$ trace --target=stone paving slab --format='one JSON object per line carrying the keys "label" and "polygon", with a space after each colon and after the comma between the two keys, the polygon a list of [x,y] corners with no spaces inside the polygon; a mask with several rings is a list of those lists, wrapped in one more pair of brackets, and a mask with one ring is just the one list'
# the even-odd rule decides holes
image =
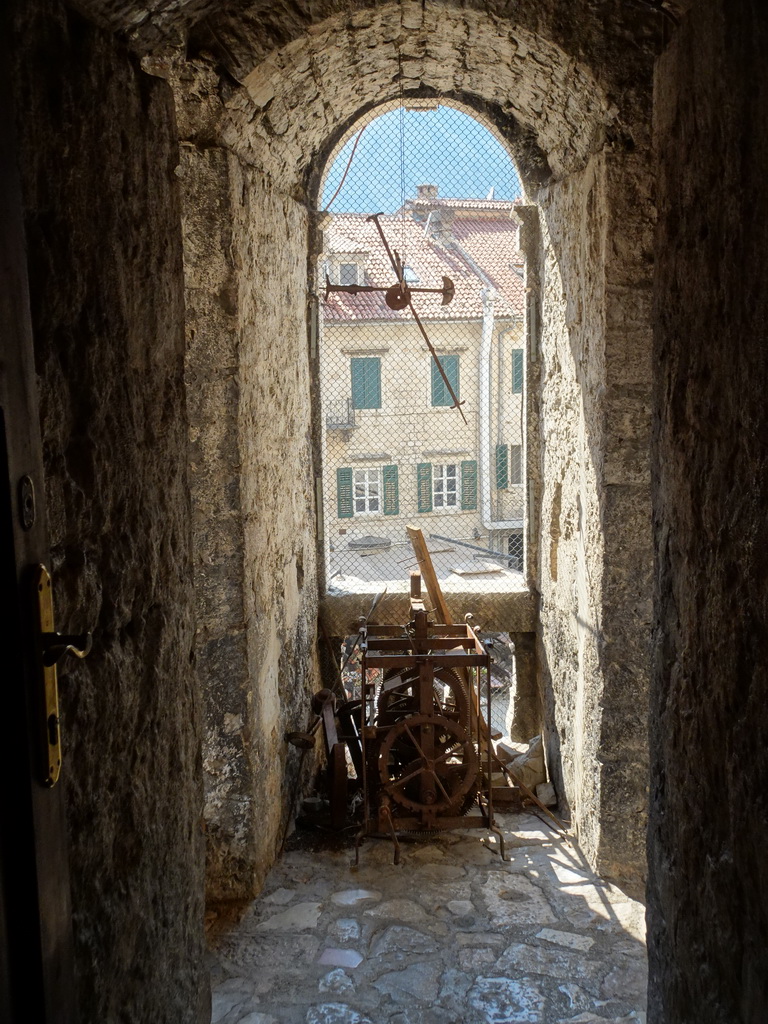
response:
{"label": "stone paving slab", "polygon": [[644,907],[592,873],[576,846],[565,842],[533,815],[498,816],[507,844],[507,863],[500,860],[495,839],[477,831],[443,833],[403,847],[400,866],[393,865],[391,844],[370,839],[362,846],[360,868],[352,871],[353,848],[288,851],[270,873],[262,897],[236,915],[224,913],[212,918],[209,934],[213,1000],[212,1024],[645,1024],[646,955],[644,941]]}

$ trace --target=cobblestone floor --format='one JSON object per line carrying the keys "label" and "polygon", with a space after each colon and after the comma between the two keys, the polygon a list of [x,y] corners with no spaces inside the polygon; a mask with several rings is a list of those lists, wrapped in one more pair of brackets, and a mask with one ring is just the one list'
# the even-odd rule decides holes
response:
{"label": "cobblestone floor", "polygon": [[644,906],[590,872],[581,854],[532,815],[498,816],[507,842],[508,862],[502,862],[485,832],[445,833],[403,848],[402,863],[394,867],[390,843],[368,840],[362,848],[359,871],[351,871],[352,849],[293,849],[271,871],[262,897],[236,915],[211,916],[209,931],[213,997],[213,1024],[596,1024],[644,1024],[646,973]]}

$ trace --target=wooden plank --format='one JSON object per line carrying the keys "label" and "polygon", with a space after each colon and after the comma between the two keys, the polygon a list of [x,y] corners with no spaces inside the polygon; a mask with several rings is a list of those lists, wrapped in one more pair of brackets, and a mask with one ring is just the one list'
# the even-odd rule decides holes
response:
{"label": "wooden plank", "polygon": [[[413,547],[432,606],[440,616],[443,623],[453,625],[454,621],[440,587],[422,529],[408,525],[406,530]],[[480,750],[485,754],[490,748],[493,767],[502,767],[496,756],[491,740],[489,727],[485,721],[480,706],[479,695],[474,686],[470,685],[466,670],[458,669],[459,674],[469,693],[474,728],[475,722],[479,723]]]}
{"label": "wooden plank", "polygon": [[502,567],[488,563],[482,566],[465,564],[456,565],[451,568],[451,572],[463,577],[466,576],[482,576],[490,574],[495,574],[503,572]]}
{"label": "wooden plank", "polygon": [[454,620],[444,599],[424,536],[423,531],[419,528],[408,525],[406,530],[412,545],[432,606],[438,614],[439,621],[449,625],[454,624]]}

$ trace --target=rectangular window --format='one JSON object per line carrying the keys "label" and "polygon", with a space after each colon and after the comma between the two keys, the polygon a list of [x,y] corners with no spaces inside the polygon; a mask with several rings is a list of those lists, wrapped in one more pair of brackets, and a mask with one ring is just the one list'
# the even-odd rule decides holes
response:
{"label": "rectangular window", "polygon": [[[431,403],[433,407],[453,405],[453,400],[433,356],[431,360]],[[460,398],[459,383],[459,355],[439,355],[439,360],[445,374],[458,400]]]}
{"label": "rectangular window", "polygon": [[509,454],[509,481],[510,485],[516,486],[522,484],[522,445],[510,445]]}
{"label": "rectangular window", "polygon": [[354,495],[354,514],[371,513],[379,513],[381,509],[380,473],[378,468],[366,468],[362,469],[354,468],[353,473]]}
{"label": "rectangular window", "polygon": [[433,508],[438,509],[458,508],[458,473],[456,464],[433,464]]}
{"label": "rectangular window", "polygon": [[523,390],[524,376],[524,353],[522,349],[511,349],[512,363],[512,394],[522,394]]}
{"label": "rectangular window", "polygon": [[358,267],[356,263],[341,263],[339,270],[339,285],[359,285],[358,272]]}
{"label": "rectangular window", "polygon": [[337,469],[337,514],[339,518],[350,518],[355,515],[370,514],[399,515],[398,465],[386,465],[380,468],[376,467],[356,468],[345,467]]}
{"label": "rectangular window", "polygon": [[381,409],[381,359],[377,357],[363,357],[361,358],[352,358],[350,362],[352,404],[354,409]]}
{"label": "rectangular window", "polygon": [[508,563],[508,567],[514,570],[522,571],[523,565],[523,558],[524,548],[522,531],[516,531],[508,535],[507,542],[507,549],[509,557]]}

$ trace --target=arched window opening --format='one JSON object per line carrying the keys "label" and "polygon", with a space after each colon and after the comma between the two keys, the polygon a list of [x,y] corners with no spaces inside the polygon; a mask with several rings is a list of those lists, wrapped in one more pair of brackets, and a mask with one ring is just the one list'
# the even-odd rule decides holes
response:
{"label": "arched window opening", "polygon": [[364,592],[386,583],[390,590],[402,589],[414,561],[405,527],[412,524],[423,529],[441,585],[446,592],[506,592],[523,588],[527,529],[525,267],[519,239],[521,186],[513,161],[490,125],[454,106],[416,101],[416,106],[397,105],[357,123],[329,161],[321,193],[322,252],[318,264],[323,540],[328,592]]}

